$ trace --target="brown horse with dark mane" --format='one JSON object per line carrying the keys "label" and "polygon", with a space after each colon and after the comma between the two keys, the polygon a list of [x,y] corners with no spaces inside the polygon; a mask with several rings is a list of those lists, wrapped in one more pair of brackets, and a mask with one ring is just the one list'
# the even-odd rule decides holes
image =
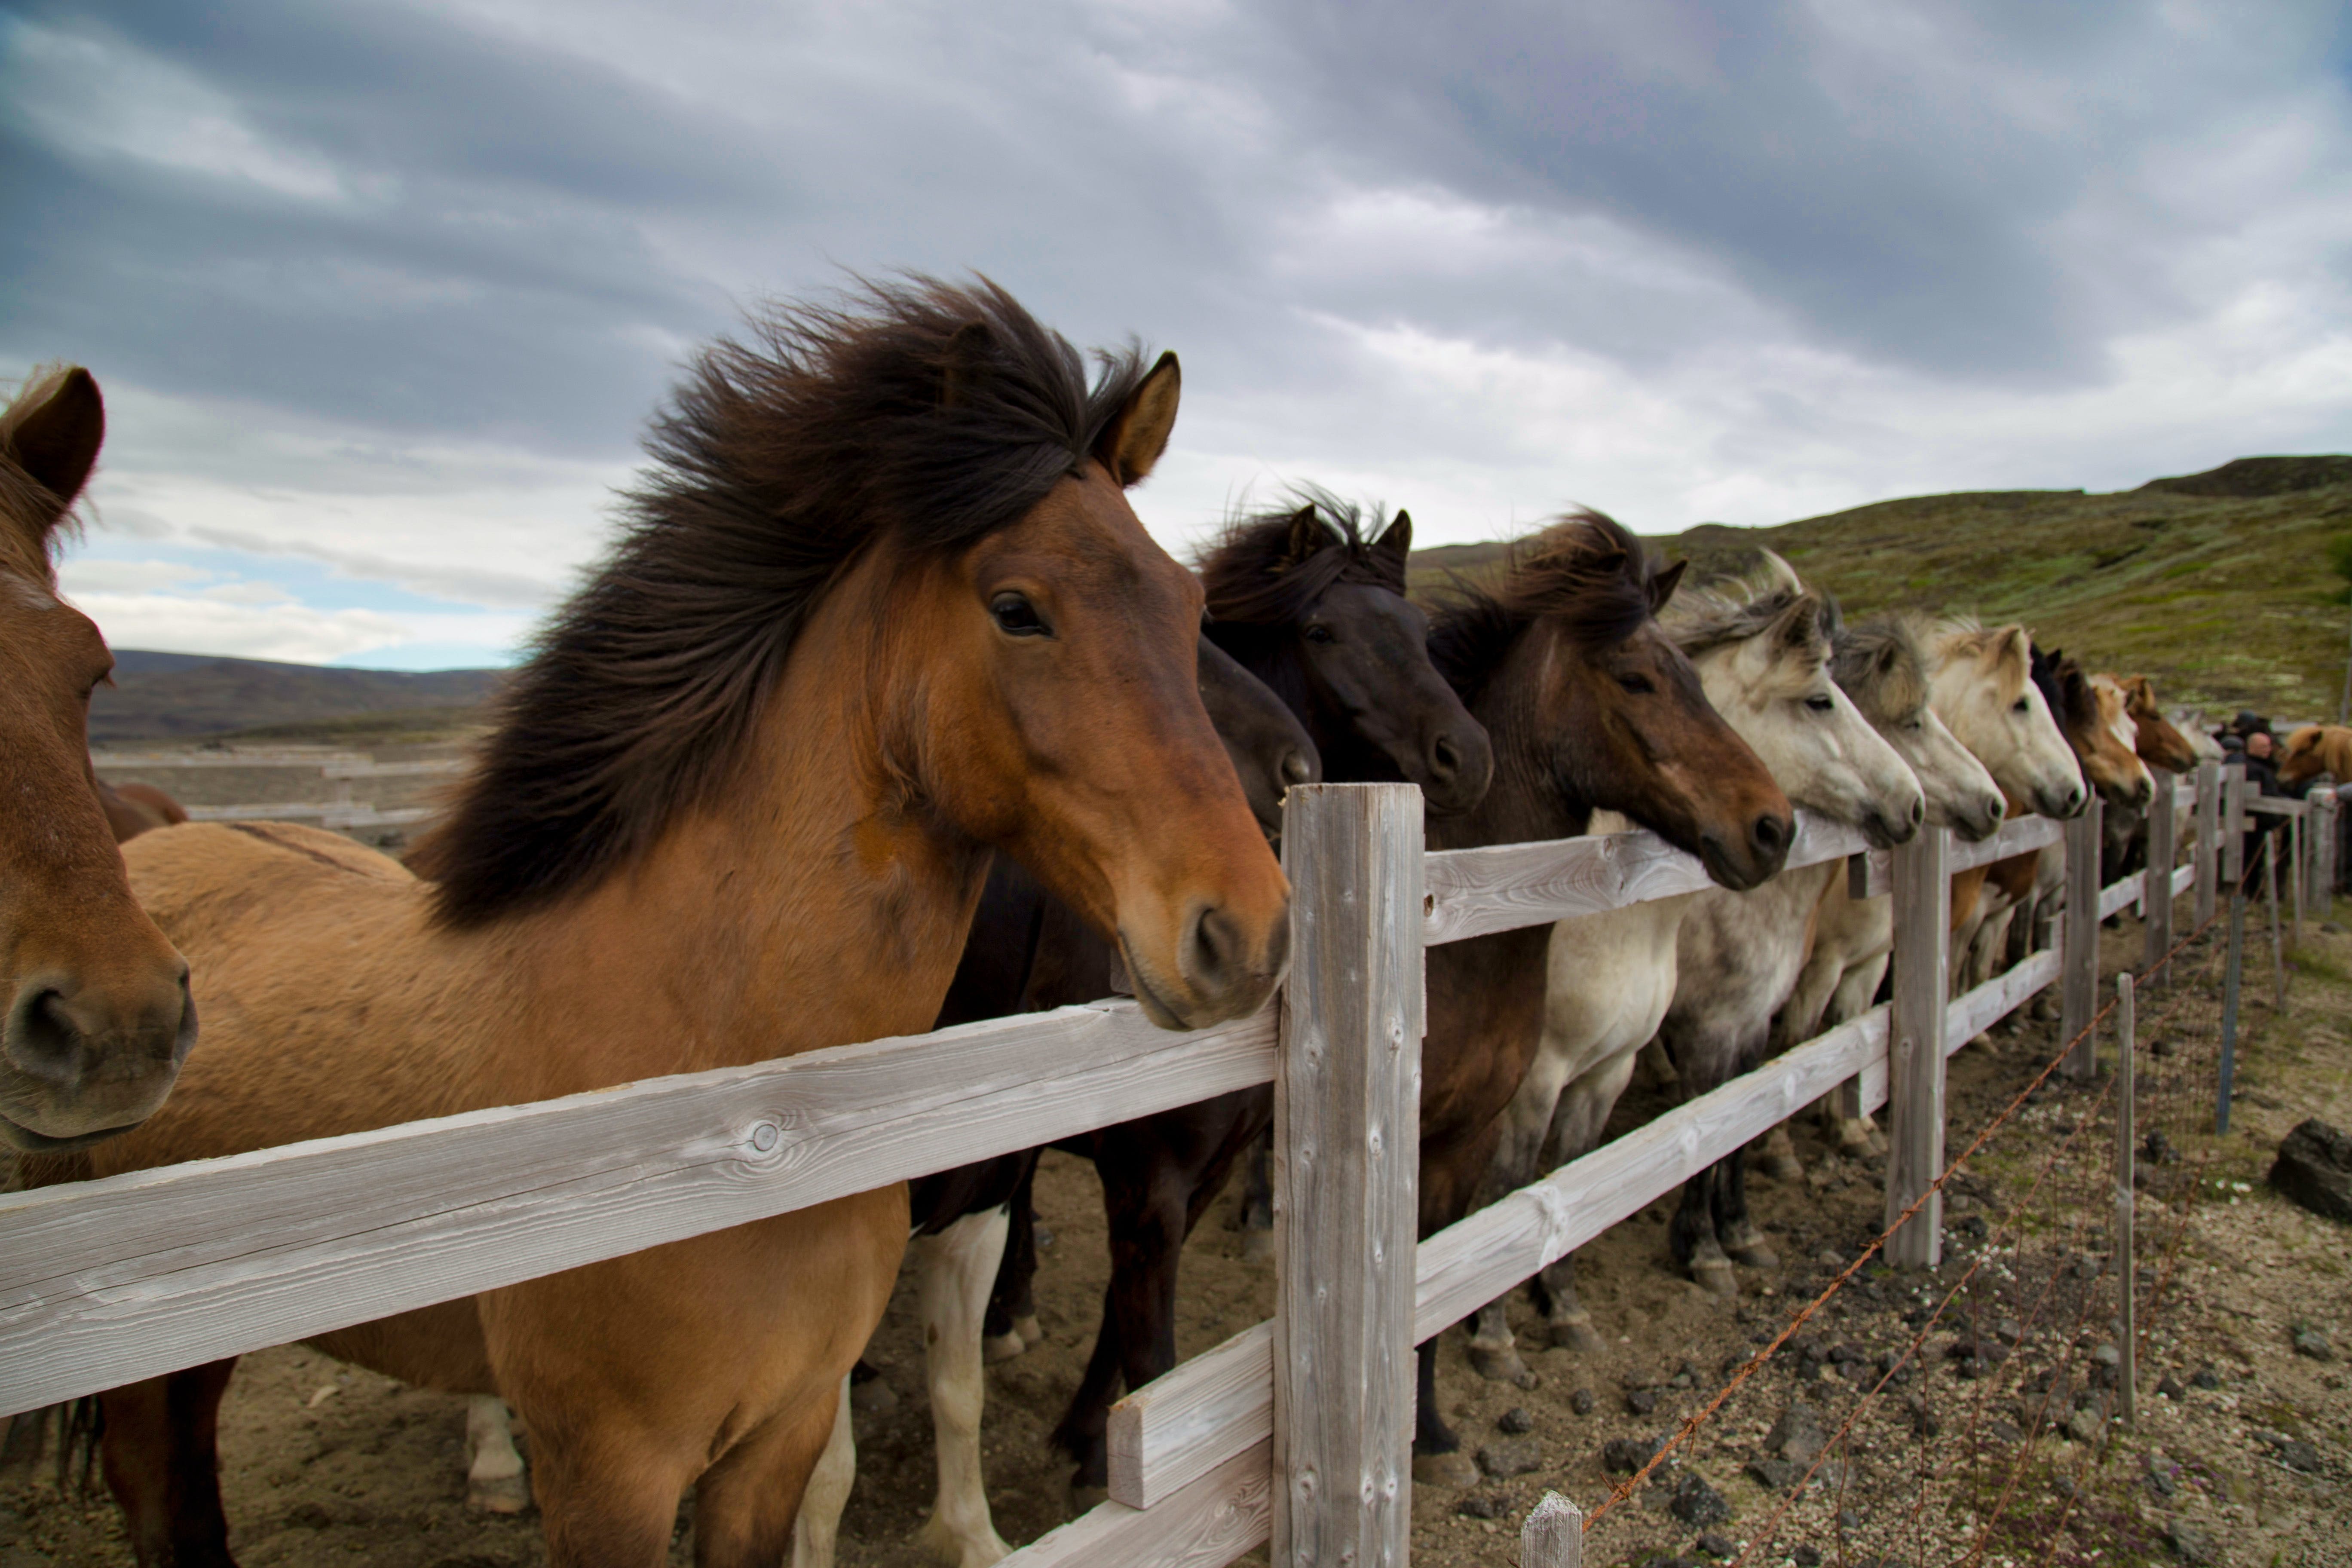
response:
{"label": "brown horse with dark mane", "polygon": [[[1684,566],[1655,570],[1639,541],[1612,520],[1589,511],[1570,516],[1523,544],[1494,593],[1465,589],[1433,626],[1431,654],[1495,744],[1495,783],[1475,811],[1429,819],[1426,841],[1434,850],[1581,836],[1597,808],[1619,812],[1699,858],[1716,883],[1743,890],[1778,873],[1794,837],[1793,810],[1764,764],[1708,703],[1691,662],[1661,630],[1655,616],[1674,591]],[[1499,1117],[1517,1089],[1540,1039],[1551,928],[1548,922],[1432,948],[1426,956],[1427,1016],[1421,1101],[1420,1232],[1423,1237],[1464,1217],[1499,1138]],[[1437,1405],[1433,1339],[1421,1345],[1415,1474],[1451,1485],[1475,1479]]]}
{"label": "brown horse with dark mane", "polygon": [[[868,287],[845,305],[779,307],[700,355],[651,435],[655,468],[633,498],[616,552],[543,632],[453,810],[415,856],[431,881],[332,834],[279,824],[197,825],[137,838],[124,850],[140,896],[195,958],[202,988],[236,998],[167,1113],[89,1160],[100,1175],[929,1029],[948,987],[992,851],[1011,853],[1118,944],[1146,1013],[1167,1026],[1202,1026],[1255,1011],[1285,967],[1288,894],[1194,689],[1199,585],[1145,533],[1122,493],[1158,461],[1178,408],[1177,363],[1115,354],[1090,385],[1078,353],[997,288],[920,281]],[[318,1337],[325,1351],[422,1386],[504,1395],[528,1425],[551,1563],[644,1568],[665,1562],[682,1493],[694,1488],[696,1561],[706,1568],[778,1564],[840,1386],[884,1309],[908,1233],[904,1184]],[[142,1563],[229,1563],[212,1445],[226,1361],[106,1394],[103,1458]]]}
{"label": "brown horse with dark mane", "polygon": [[110,673],[113,660],[95,624],[58,598],[53,552],[94,467],[104,436],[104,410],[98,386],[86,370],[68,367],[37,374],[0,415],[0,795],[8,805],[0,815],[0,1149],[44,1156],[70,1151],[139,1125],[169,1093],[197,1032],[186,963],[134,900],[109,824],[100,808],[86,745],[89,696]]}

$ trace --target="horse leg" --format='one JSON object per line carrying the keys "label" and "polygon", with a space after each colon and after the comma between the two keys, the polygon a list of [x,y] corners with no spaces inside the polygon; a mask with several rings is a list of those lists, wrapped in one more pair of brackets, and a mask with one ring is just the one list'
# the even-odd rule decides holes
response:
{"label": "horse leg", "polygon": [[1412,1467],[1415,1484],[1459,1489],[1476,1485],[1481,1474],[1468,1455],[1462,1453],[1460,1436],[1444,1422],[1439,1409],[1435,1376],[1437,1339],[1433,1336],[1417,1347],[1417,1384]]}
{"label": "horse leg", "polygon": [[856,1446],[850,1382],[845,1376],[841,1388],[831,1433],[804,1489],[802,1505],[793,1525],[792,1568],[834,1568],[840,1522],[856,1479]]}
{"label": "horse leg", "polygon": [[1088,1363],[1050,1441],[1076,1463],[1069,1502],[1074,1512],[1082,1512],[1107,1493],[1107,1423],[1108,1407],[1117,1396],[1122,1360],[1118,1320],[1113,1302],[1118,1285],[1116,1279],[1106,1288],[1099,1328]]}
{"label": "horse leg", "polygon": [[1753,1268],[1776,1268],[1780,1261],[1775,1251],[1754,1223],[1747,1201],[1745,1186],[1744,1151],[1735,1150],[1718,1163],[1718,1175],[1715,1189],[1718,1237],[1725,1251],[1735,1262]]}
{"label": "horse leg", "polygon": [[234,1357],[118,1388],[100,1396],[102,1411],[101,1461],[106,1481],[122,1510],[139,1568],[235,1568],[217,1477],[217,1410],[236,1363]]}
{"label": "horse leg", "polygon": [[820,1458],[831,1446],[840,1410],[837,1387],[797,1413],[776,1416],[747,1434],[703,1473],[696,1487],[694,1561],[698,1568],[782,1568],[795,1538],[795,1521]]}
{"label": "horse leg", "polygon": [[[1822,1104],[1833,1124],[1832,1130],[1841,1152],[1853,1159],[1886,1152],[1885,1142],[1870,1114],[1860,1110],[1858,1079],[1850,1081],[1823,1099]],[[1868,1011],[1889,963],[1889,954],[1882,952],[1848,971],[1840,983],[1824,1020],[1832,1027]]]}
{"label": "horse leg", "polygon": [[933,1511],[917,1539],[929,1554],[956,1568],[989,1568],[1012,1550],[992,1528],[981,1462],[981,1435],[985,1390],[982,1335],[982,1319],[1005,1249],[1011,1215],[1003,1208],[960,1218],[937,1236],[916,1238],[920,1308],[925,1325],[929,1391],[933,1415],[938,1486]]}
{"label": "horse leg", "polygon": [[[1500,1120],[1500,1135],[1472,1204],[1474,1209],[1486,1206],[1538,1178],[1546,1141],[1565,1081],[1567,1062],[1562,1053],[1540,1050]],[[1477,1308],[1471,1321],[1469,1356],[1473,1368],[1486,1378],[1532,1390],[1540,1381],[1518,1355],[1507,1316],[1507,1293]]]}
{"label": "horse leg", "polygon": [[1737,1294],[1737,1281],[1730,1260],[1718,1242],[1715,1220],[1714,1191],[1717,1167],[1710,1166],[1685,1181],[1678,1206],[1670,1223],[1668,1237],[1671,1255],[1699,1285],[1717,1294],[1729,1296]]}
{"label": "horse leg", "polygon": [[[1554,1172],[1601,1146],[1609,1118],[1636,1069],[1638,1051],[1622,1050],[1598,1063],[1569,1083],[1559,1096],[1538,1162],[1543,1169]],[[1545,1319],[1551,1346],[1584,1353],[1599,1353],[1607,1343],[1593,1328],[1589,1312],[1580,1306],[1574,1289],[1574,1255],[1570,1253],[1547,1266],[1530,1283],[1530,1296]]]}
{"label": "horse leg", "polygon": [[1270,1124],[1251,1144],[1246,1163],[1244,1193],[1239,1216],[1244,1237],[1242,1252],[1244,1258],[1256,1260],[1271,1258],[1274,1221],[1271,1166],[1273,1134]]}
{"label": "horse leg", "polygon": [[1010,1359],[1045,1338],[1037,1318],[1034,1295],[1034,1280],[1037,1268],[1036,1228],[1034,1204],[1034,1185],[1037,1152],[1034,1152],[1009,1204],[1010,1228],[985,1319],[983,1348],[991,1363]]}
{"label": "horse leg", "polygon": [[513,1439],[509,1412],[503,1399],[495,1394],[478,1394],[468,1397],[466,1429],[467,1454],[467,1507],[492,1513],[510,1514],[521,1511],[530,1500],[524,1463]]}

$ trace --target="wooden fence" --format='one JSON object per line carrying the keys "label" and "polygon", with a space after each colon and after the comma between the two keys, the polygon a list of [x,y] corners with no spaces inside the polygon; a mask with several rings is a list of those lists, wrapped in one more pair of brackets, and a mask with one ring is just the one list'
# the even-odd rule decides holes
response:
{"label": "wooden fence", "polygon": [[293,749],[92,753],[90,761],[99,773],[142,773],[176,769],[263,768],[315,769],[332,788],[326,801],[266,803],[184,807],[193,821],[314,820],[331,830],[351,830],[415,825],[434,818],[441,808],[432,805],[383,809],[354,799],[353,782],[360,779],[457,776],[469,765],[463,758],[379,763],[364,752]]}
{"label": "wooden fence", "polygon": [[[0,1197],[0,1413],[17,1411],[723,1227],[1272,1080],[1276,1083],[1276,1315],[1129,1395],[1112,1413],[1110,1500],[1013,1555],[1017,1568],[1106,1563],[1221,1565],[1272,1539],[1276,1564],[1404,1563],[1410,1542],[1413,1347],[1839,1086],[1853,1081],[1864,1110],[1892,1105],[1886,1214],[1906,1210],[1943,1168],[1943,1063],[1949,1053],[2062,976],[2071,1010],[2095,982],[2098,918],[2136,901],[2168,921],[2172,895],[2214,888],[2222,781],[2210,763],[2184,791],[2199,812],[2195,863],[2175,868],[2168,810],[2147,872],[2098,888],[2099,818],[2014,821],[1980,846],[1930,829],[1892,854],[1869,852],[1855,833],[1801,816],[1790,867],[1846,857],[1857,892],[1892,891],[1897,910],[1894,997],[1419,1244],[1414,1232],[1423,951],[1428,945],[1602,911],[1707,886],[1699,864],[1645,833],[1424,854],[1419,792],[1406,785],[1301,785],[1286,806],[1285,862],[1294,886],[1292,970],[1278,1009],[1189,1036],[1154,1029],[1128,1001],[1025,1016]],[[1948,878],[1954,871],[2063,840],[2078,890],[2060,944],[1957,999],[1945,996]],[[1932,1204],[1896,1237],[1895,1262],[1934,1264],[1942,1242]]]}

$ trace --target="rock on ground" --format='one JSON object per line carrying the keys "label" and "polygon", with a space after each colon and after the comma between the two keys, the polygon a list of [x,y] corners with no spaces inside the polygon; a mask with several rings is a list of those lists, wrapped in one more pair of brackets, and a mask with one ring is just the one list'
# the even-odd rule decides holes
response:
{"label": "rock on ground", "polygon": [[2268,1178],[2271,1185],[2295,1203],[2326,1217],[2352,1223],[2352,1138],[2317,1119],[2308,1119],[2294,1128],[2284,1139]]}

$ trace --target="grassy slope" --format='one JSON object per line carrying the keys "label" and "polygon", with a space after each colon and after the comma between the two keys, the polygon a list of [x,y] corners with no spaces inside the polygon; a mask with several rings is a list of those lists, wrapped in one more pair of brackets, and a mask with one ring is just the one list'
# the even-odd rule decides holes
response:
{"label": "grassy slope", "polygon": [[[499,670],[457,670],[417,674],[118,649],[115,682],[92,695],[90,741],[100,746],[153,741],[178,742],[228,734],[254,742],[314,740],[359,745],[397,732],[402,740],[464,726],[506,672]],[[322,726],[338,733],[312,733]]]}
{"label": "grassy slope", "polygon": [[[2225,710],[2243,706],[2295,717],[2333,716],[2344,676],[2347,633],[2342,585],[2327,566],[2326,541],[2352,529],[2352,458],[2242,458],[2219,470],[2110,494],[2057,491],[1964,493],[1893,500],[1770,528],[1742,530],[1706,525],[1655,542],[1671,556],[1688,554],[1701,569],[1738,564],[1742,552],[1769,546],[1839,595],[1851,615],[1895,607],[1973,612],[1989,622],[2024,621],[2041,642],[2082,656],[2090,668],[2152,675],[2164,700]],[[1416,552],[1416,583],[1433,584],[1449,569],[1474,574],[1491,570],[1501,547],[1480,545]]]}

